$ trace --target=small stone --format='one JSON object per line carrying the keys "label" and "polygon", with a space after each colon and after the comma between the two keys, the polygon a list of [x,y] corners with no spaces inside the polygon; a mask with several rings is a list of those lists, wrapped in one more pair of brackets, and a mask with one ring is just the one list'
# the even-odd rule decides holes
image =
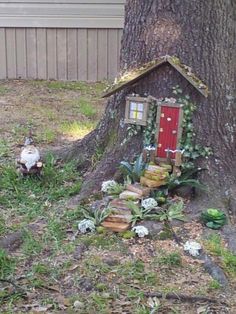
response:
{"label": "small stone", "polygon": [[119,264],[119,260],[111,257],[105,257],[103,260],[103,262],[107,264],[109,266],[115,266]]}
{"label": "small stone", "polygon": [[81,302],[77,300],[76,300],[73,305],[75,307],[73,308],[79,309],[80,307],[80,309],[84,307],[84,304]]}

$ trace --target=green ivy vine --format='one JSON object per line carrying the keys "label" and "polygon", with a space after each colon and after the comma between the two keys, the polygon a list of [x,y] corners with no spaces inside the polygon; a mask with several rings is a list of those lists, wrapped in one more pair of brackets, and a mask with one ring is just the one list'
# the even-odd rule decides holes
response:
{"label": "green ivy vine", "polygon": [[210,147],[204,147],[196,143],[196,133],[194,132],[193,119],[193,115],[197,108],[195,104],[191,102],[189,95],[183,95],[183,91],[177,86],[173,89],[173,93],[178,96],[177,103],[183,104],[183,115],[182,126],[183,130],[180,145],[181,150],[184,150],[183,155],[186,161],[182,164],[182,168],[194,168],[194,162],[197,158],[202,157],[207,157],[211,155],[212,151]]}

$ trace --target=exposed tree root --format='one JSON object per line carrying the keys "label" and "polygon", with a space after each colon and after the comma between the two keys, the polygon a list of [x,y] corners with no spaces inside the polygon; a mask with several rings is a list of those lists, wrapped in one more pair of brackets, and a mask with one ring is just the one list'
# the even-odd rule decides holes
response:
{"label": "exposed tree root", "polygon": [[143,294],[147,297],[154,297],[168,299],[177,300],[185,302],[192,302],[190,303],[197,302],[205,302],[214,303],[218,303],[222,304],[227,305],[227,303],[223,301],[206,297],[202,296],[195,296],[182,294],[174,293],[168,293],[155,292],[151,293],[145,293]]}

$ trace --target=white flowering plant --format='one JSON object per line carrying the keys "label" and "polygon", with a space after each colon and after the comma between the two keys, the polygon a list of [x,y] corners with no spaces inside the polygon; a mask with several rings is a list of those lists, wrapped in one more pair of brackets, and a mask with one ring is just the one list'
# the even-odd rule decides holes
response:
{"label": "white flowering plant", "polygon": [[117,195],[121,193],[124,189],[124,187],[120,184],[113,180],[103,181],[101,188],[101,191],[108,194],[109,195]]}
{"label": "white flowering plant", "polygon": [[144,209],[149,210],[155,209],[154,208],[158,205],[155,199],[153,198],[149,198],[142,200],[141,205]]}
{"label": "white flowering plant", "polygon": [[158,215],[155,213],[152,214],[151,212],[153,209],[154,207],[150,205],[155,203],[150,201],[149,207],[148,205],[146,208],[142,206],[141,207],[137,204],[131,201],[129,201],[128,203],[127,201],[127,205],[131,210],[132,215],[131,222],[133,227],[135,225],[137,221],[148,219],[158,219]]}
{"label": "white flowering plant", "polygon": [[138,236],[139,237],[141,238],[147,236],[149,233],[148,229],[144,226],[138,225],[140,226],[136,226],[132,228],[132,232],[133,230]]}
{"label": "white flowering plant", "polygon": [[188,252],[191,255],[195,257],[199,256],[200,252],[201,248],[202,250],[201,244],[195,241],[190,241],[192,240],[188,241],[184,244],[184,250]]}
{"label": "white flowering plant", "polygon": [[89,219],[85,219],[81,221],[78,224],[78,228],[80,232],[84,234],[88,232],[94,232],[96,228],[95,229],[95,225],[93,221]]}

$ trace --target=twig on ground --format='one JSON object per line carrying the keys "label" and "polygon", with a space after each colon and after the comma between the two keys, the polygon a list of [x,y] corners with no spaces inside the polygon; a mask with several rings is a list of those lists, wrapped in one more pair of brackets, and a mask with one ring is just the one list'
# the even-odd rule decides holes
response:
{"label": "twig on ground", "polygon": [[22,297],[26,297],[26,291],[21,287],[15,283],[11,280],[7,279],[1,279],[0,277],[0,282],[8,283],[12,285],[13,286],[15,290],[5,295],[0,296],[0,302],[3,301],[5,301],[14,296],[18,295]]}

